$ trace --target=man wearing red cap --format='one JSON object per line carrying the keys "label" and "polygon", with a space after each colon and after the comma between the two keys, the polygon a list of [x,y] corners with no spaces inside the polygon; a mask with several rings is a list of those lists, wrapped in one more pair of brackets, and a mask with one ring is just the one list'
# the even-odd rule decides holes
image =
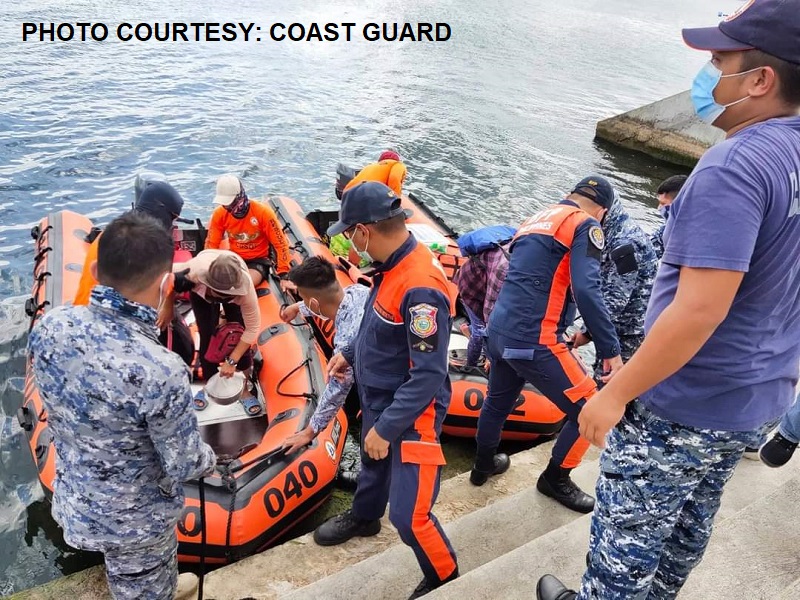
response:
{"label": "man wearing red cap", "polygon": [[387,150],[381,154],[377,163],[373,163],[366,166],[350,181],[344,189],[346,191],[363,181],[376,181],[384,184],[391,188],[397,196],[402,196],[402,188],[407,174],[407,170],[399,155],[395,151]]}
{"label": "man wearing red cap", "polygon": [[[755,446],[792,404],[800,359],[800,105],[800,2],[796,0],[751,0],[717,27],[683,30],[684,41],[693,48],[711,51],[711,60],[700,72],[692,85],[692,100],[699,118],[725,131],[728,139],[706,151],[675,200],[664,235],[665,249],[645,320],[646,339],[628,364],[585,406],[579,417],[581,435],[605,450],[601,456],[587,570],[577,594],[549,574],[537,582],[538,600],[675,598],[704,553],[723,490],[747,446]],[[730,218],[720,218],[721,207]]]}

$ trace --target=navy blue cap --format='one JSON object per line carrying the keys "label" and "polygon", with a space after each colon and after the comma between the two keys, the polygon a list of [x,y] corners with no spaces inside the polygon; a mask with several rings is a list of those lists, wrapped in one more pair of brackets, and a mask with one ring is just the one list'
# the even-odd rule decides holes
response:
{"label": "navy blue cap", "polygon": [[344,192],[339,213],[339,220],[328,228],[327,235],[332,236],[342,233],[358,224],[374,223],[392,218],[405,212],[401,205],[401,198],[390,188],[383,183],[371,181],[365,181],[358,184]]}
{"label": "navy blue cap", "polygon": [[682,33],[685,43],[695,49],[711,51],[740,51],[756,49],[788,62],[800,64],[800,12],[797,0],[749,0],[715,27],[683,29]]}
{"label": "navy blue cap", "polygon": [[583,196],[591,200],[597,204],[605,208],[609,208],[613,205],[615,198],[614,188],[608,180],[598,175],[591,175],[581,180],[573,189],[571,193],[575,193]]}

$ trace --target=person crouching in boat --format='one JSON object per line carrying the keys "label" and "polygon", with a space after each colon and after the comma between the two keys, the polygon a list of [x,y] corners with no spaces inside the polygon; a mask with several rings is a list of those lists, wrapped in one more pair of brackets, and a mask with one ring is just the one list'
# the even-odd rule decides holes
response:
{"label": "person crouching in boat", "polygon": [[194,413],[188,370],[178,357],[162,346],[157,339],[156,314],[172,276],[173,240],[162,225],[146,215],[128,213],[111,222],[99,242],[98,260],[92,267],[100,284],[92,288],[88,306],[62,306],[47,312],[32,330],[28,343],[31,365],[45,408],[57,455],[51,514],[63,529],[65,541],[73,547],[104,554],[109,591],[116,600],[172,600],[178,581],[176,526],[184,503],[183,482],[212,474],[216,461],[213,449],[202,441]]}
{"label": "person crouching in boat", "polygon": [[213,213],[208,228],[208,234],[205,245],[205,249],[219,249],[224,236],[228,238],[230,250],[238,255],[245,261],[254,285],[258,286],[269,275],[269,271],[273,264],[270,258],[270,250],[274,249],[276,257],[276,274],[281,278],[281,289],[286,291],[287,287],[286,276],[290,268],[290,249],[288,241],[282,230],[272,209],[262,203],[250,200],[240,179],[231,173],[219,177],[216,186],[216,195],[213,201],[218,206]]}
{"label": "person crouching in boat", "polygon": [[[353,284],[344,289],[338,282],[333,264],[319,257],[310,257],[289,272],[288,278],[296,287],[302,301],[288,306],[281,311],[282,321],[289,323],[301,314],[307,317],[315,316],[335,320],[334,353],[339,353],[353,342],[358,331],[364,312],[364,307],[370,293],[370,288],[360,284]],[[307,427],[287,438],[283,445],[291,453],[310,443],[330,422],[344,404],[353,384],[353,369],[348,367],[342,380],[330,378],[313,415]]]}
{"label": "person crouching in boat", "polygon": [[[261,322],[256,291],[244,260],[233,252],[222,250],[204,250],[187,262],[174,264],[173,271],[177,274],[174,289],[161,309],[166,312],[164,319],[169,319],[174,308],[174,292],[190,291],[190,301],[199,332],[200,339],[199,356],[204,378],[207,382],[218,371],[222,377],[232,377],[237,370],[246,371],[252,364],[251,346],[257,341]],[[209,350],[213,338],[225,335],[231,323],[237,323],[243,327],[239,341],[231,351],[218,362],[212,359]],[[225,314],[226,328],[219,328],[220,306]]]}
{"label": "person crouching in boat", "polygon": [[[361,182],[368,181],[380,182],[388,186],[398,197],[402,196],[403,187],[407,174],[407,168],[396,151],[387,150],[380,155],[378,162],[367,165],[343,188],[342,194]],[[371,261],[353,249],[351,243],[340,234],[332,237],[330,245],[332,252],[336,255],[347,256],[350,262],[361,267],[368,266]]]}
{"label": "person crouching in boat", "polygon": [[438,493],[441,468],[446,462],[439,441],[443,420],[451,399],[451,386],[448,374],[448,348],[452,316],[455,310],[456,291],[429,248],[417,242],[405,224],[406,214],[396,193],[380,182],[363,182],[344,193],[338,221],[327,230],[329,234],[345,233],[357,249],[361,247],[379,262],[358,334],[353,343],[331,359],[329,373],[341,377],[351,364],[357,381],[362,412],[362,467],[351,509],[325,522],[315,531],[314,540],[321,545],[336,545],[356,536],[373,536],[381,530],[381,519],[389,502],[389,518],[403,541],[413,550],[425,577],[409,598],[417,598],[459,576],[455,552],[432,511]]}
{"label": "person crouching in boat", "polygon": [[[144,182],[145,187],[135,201],[134,212],[151,216],[168,231],[172,231],[175,225],[175,220],[179,218],[185,201],[178,191],[168,183],[161,181]],[[190,331],[182,319],[175,318],[163,323],[159,321],[161,343],[182,357],[185,363],[191,366],[194,354],[194,346]],[[96,234],[87,251],[77,292],[72,305],[84,306],[89,304],[91,292],[97,282],[94,271],[98,256],[99,242],[103,233],[95,229]],[[141,180],[137,178],[137,185]]]}

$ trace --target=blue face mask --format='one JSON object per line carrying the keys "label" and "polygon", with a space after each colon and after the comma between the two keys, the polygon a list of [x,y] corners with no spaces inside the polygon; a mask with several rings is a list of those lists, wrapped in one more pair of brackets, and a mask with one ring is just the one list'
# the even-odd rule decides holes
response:
{"label": "blue face mask", "polygon": [[713,92],[722,78],[735,77],[747,74],[763,68],[759,67],[739,73],[724,75],[713,63],[707,62],[694,79],[691,90],[691,97],[695,112],[701,120],[708,124],[713,124],[723,113],[725,109],[746,100],[749,96],[725,105],[718,104],[714,97]]}

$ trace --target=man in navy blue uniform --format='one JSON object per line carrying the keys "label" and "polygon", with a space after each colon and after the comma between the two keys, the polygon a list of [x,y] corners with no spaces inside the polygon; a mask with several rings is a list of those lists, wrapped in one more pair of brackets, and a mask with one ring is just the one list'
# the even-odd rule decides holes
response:
{"label": "man in navy blue uniform", "polygon": [[622,364],[618,339],[604,303],[601,289],[600,266],[605,240],[600,224],[614,201],[614,188],[602,177],[592,175],[581,180],[566,199],[524,221],[512,242],[509,272],[488,324],[487,354],[490,360],[489,393],[482,408],[477,431],[477,455],[471,478],[472,484],[481,485],[491,476],[504,472],[511,465],[508,455],[496,453],[502,427],[527,380],[563,411],[568,419],[554,446],[550,463],[537,482],[537,489],[570,509],[585,513],[593,511],[594,499],[579,488],[570,478],[570,471],[578,466],[589,445],[578,433],[578,415],[586,402],[596,391],[595,381],[565,343],[565,332],[574,320],[577,306],[592,337],[607,380]]}
{"label": "man in navy blue uniform", "polygon": [[353,537],[376,535],[388,502],[390,507],[389,518],[404,542],[414,550],[425,577],[409,598],[417,598],[459,576],[455,553],[431,510],[438,494],[441,468],[445,461],[438,439],[452,393],[448,373],[448,346],[452,315],[455,307],[455,290],[429,248],[417,242],[405,226],[405,215],[400,198],[387,186],[378,182],[363,182],[344,192],[339,220],[327,232],[331,236],[343,233],[362,255],[368,253],[377,266],[360,329],[352,345],[331,360],[329,370],[334,377],[352,364],[358,384],[362,414],[362,465],[352,509],[327,521],[316,530],[314,538],[321,545],[336,545]]}

